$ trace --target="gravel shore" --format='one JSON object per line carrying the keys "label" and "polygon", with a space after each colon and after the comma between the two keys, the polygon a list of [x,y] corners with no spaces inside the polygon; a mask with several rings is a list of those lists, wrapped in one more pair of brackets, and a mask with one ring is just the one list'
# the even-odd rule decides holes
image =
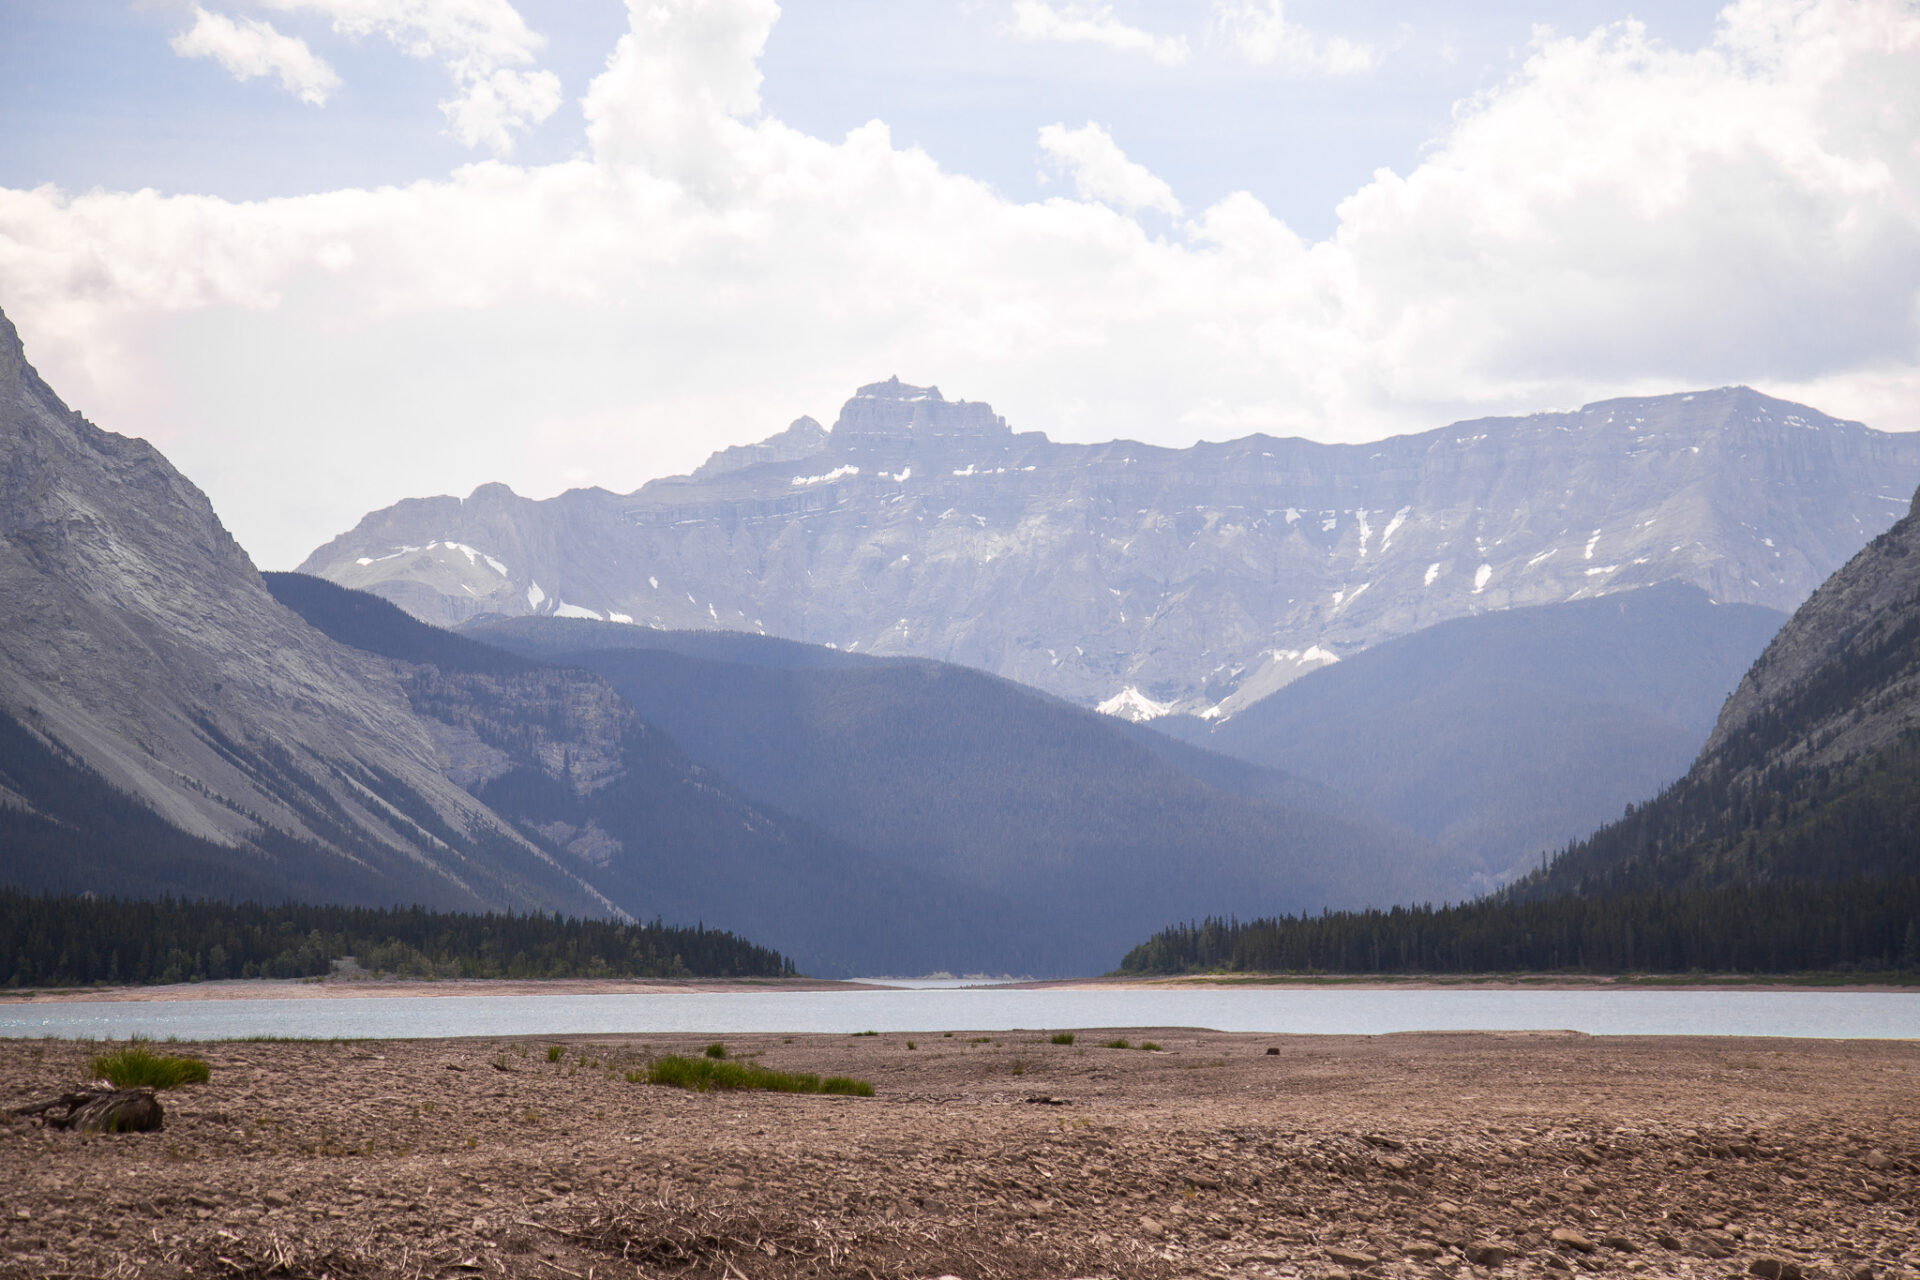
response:
{"label": "gravel shore", "polygon": [[[12,1117],[0,1129],[0,1276],[441,1277],[901,1277],[1452,1276],[1912,1276],[1920,1273],[1920,1044],[1466,1034],[1303,1039],[1188,1031],[1081,1033],[1064,1045],[1039,1032],[970,1033],[729,1037],[728,1054],[778,1069],[858,1076],[875,1084],[873,1099],[743,1093],[702,1095],[627,1080],[653,1054],[702,1051],[707,1037],[228,1043],[179,1047],[212,1063],[210,1084],[165,1092],[166,1128],[157,1134],[77,1135]],[[0,1044],[0,1101],[15,1107],[80,1085],[95,1045],[17,1041]],[[1160,1049],[1103,1047],[1119,1037]]]}

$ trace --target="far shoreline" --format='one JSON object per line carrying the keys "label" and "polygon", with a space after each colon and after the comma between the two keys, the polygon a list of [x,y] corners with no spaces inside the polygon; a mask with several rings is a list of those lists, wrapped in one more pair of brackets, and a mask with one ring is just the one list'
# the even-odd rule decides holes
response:
{"label": "far shoreline", "polygon": [[[0,1007],[10,1004],[214,1001],[568,995],[699,994],[907,990],[925,978],[871,977],[858,979],[776,978],[659,978],[445,979],[358,976],[349,978],[235,979],[168,984],[0,989]],[[1746,991],[1910,994],[1920,992],[1920,983],[1909,981],[1872,982],[1836,975],[1569,975],[1483,974],[1437,975],[1246,974],[1212,973],[1187,975],[1099,976],[1048,979],[986,978],[964,984],[978,990],[1172,990],[1202,988],[1248,988],[1288,990],[1671,991]]]}

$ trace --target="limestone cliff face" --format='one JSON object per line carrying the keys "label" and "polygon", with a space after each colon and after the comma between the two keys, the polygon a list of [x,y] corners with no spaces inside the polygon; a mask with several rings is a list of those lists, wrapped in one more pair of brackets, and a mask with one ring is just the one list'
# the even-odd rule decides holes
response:
{"label": "limestone cliff face", "polygon": [[1173,451],[1126,442],[1070,446],[1014,430],[988,407],[893,381],[866,386],[849,401],[818,452],[657,481],[628,496],[589,489],[534,503],[494,484],[462,499],[415,499],[376,513],[308,557],[304,570],[377,592],[426,620],[453,624],[479,614],[588,616],[664,626],[757,630],[861,652],[926,656],[985,669],[1072,699],[1138,715],[1175,711],[1223,715],[1324,662],[1450,618],[1519,605],[1565,601],[1671,580],[1696,584],[1717,599],[1789,609],[1900,513],[1920,474],[1920,439],[1884,434],[1742,388],[1598,403],[1573,412],[1476,421],[1370,444],[1339,446],[1261,436]]}
{"label": "limestone cliff face", "polygon": [[293,838],[304,856],[341,859],[376,897],[385,882],[451,905],[529,905],[604,910],[604,901],[506,826],[446,776],[432,735],[411,708],[393,665],[337,645],[278,604],[201,493],[146,442],[103,432],[67,408],[29,365],[14,327],[0,318],[0,710],[189,834],[272,861],[259,840],[270,832]]}

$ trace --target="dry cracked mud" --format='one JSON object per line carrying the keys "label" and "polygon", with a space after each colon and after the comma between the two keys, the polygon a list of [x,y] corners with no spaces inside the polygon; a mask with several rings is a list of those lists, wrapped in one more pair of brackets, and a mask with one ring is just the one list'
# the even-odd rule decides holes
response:
{"label": "dry cracked mud", "polygon": [[[877,1087],[873,1099],[685,1092],[626,1079],[651,1054],[700,1051],[710,1037],[222,1043],[188,1047],[213,1065],[211,1084],[166,1092],[167,1128],[155,1134],[80,1135],[13,1118],[0,1127],[0,1277],[695,1277],[733,1280],[838,1275],[892,1277],[1481,1276],[1876,1277],[1920,1275],[1920,1046],[1912,1043],[1458,1034],[1298,1039],[1174,1030],[1144,1033],[1161,1051],[1101,1047],[1120,1033],[1081,1032],[1066,1046],[1039,1032],[955,1033],[728,1037],[728,1052],[774,1068],[862,1076]],[[10,1107],[75,1086],[97,1045],[0,1042],[0,1101]]]}

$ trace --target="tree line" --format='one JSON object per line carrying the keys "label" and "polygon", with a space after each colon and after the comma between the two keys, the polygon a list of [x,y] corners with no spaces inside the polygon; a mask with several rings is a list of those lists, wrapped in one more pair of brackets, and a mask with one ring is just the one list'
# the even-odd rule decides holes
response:
{"label": "tree line", "polygon": [[129,900],[0,890],[0,971],[9,987],[168,983],[228,978],[294,978],[327,975],[336,961],[351,956],[362,970],[415,977],[466,978],[663,977],[779,977],[796,971],[783,955],[725,931],[541,914],[439,912],[419,907],[372,908],[286,903],[278,906],[204,899]]}
{"label": "tree line", "polygon": [[1170,927],[1132,949],[1120,965],[1124,973],[1161,974],[1212,970],[1399,974],[1493,972],[1715,972],[1761,974],[1838,971],[1920,973],[1920,876],[1837,881],[1726,885],[1705,890],[1654,890],[1603,897],[1563,896],[1535,899],[1504,895],[1458,905],[1400,907],[1249,920],[1214,919]]}

